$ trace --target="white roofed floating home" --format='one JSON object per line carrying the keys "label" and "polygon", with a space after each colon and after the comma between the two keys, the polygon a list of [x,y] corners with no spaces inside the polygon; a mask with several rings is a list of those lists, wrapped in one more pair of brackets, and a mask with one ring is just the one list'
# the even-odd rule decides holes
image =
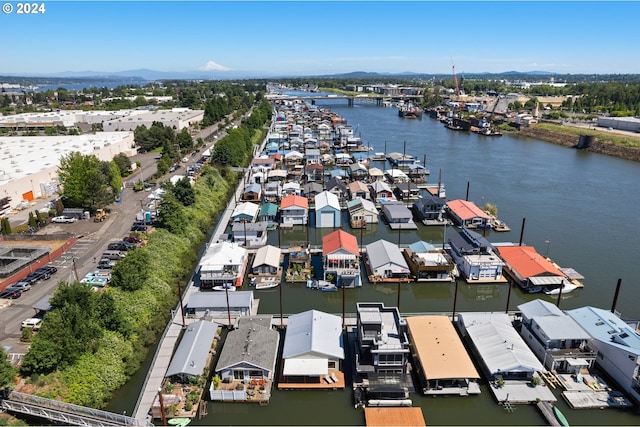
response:
{"label": "white roofed floating home", "polygon": [[505,313],[490,312],[458,313],[456,324],[463,338],[470,346],[472,352],[478,355],[477,361],[486,378],[491,384],[489,388],[497,402],[508,402],[512,404],[528,404],[540,401],[556,403],[557,399],[549,387],[535,385],[544,383],[540,375],[548,373],[546,369],[531,350],[513,326],[511,317]]}
{"label": "white roofed floating home", "polygon": [[283,360],[283,370],[284,382],[299,382],[295,378],[304,378],[304,382],[322,382],[323,378],[333,370],[341,372],[341,364],[345,357],[342,333],[342,319],[338,316],[315,310],[311,310],[292,315],[288,319],[282,356]]}
{"label": "white roofed floating home", "polygon": [[250,202],[245,202],[237,204],[231,216],[234,222],[239,222],[244,221],[249,222],[253,222],[256,220],[260,207],[258,204]]}
{"label": "white roofed floating home", "polygon": [[507,379],[526,380],[531,378],[535,372],[547,372],[544,367],[517,332],[512,324],[512,320],[506,313],[488,312],[466,312],[457,314],[459,325],[464,335],[469,337],[471,344],[477,351],[488,379],[493,380],[498,376]]}
{"label": "white roofed floating home", "polygon": [[328,191],[322,191],[322,192],[314,196],[314,200],[316,216],[316,228],[339,228],[341,225],[341,208],[338,196]]}
{"label": "white roofed floating home", "polygon": [[589,348],[588,343],[590,336],[576,321],[553,304],[539,298],[517,306],[522,316],[522,326],[520,330],[520,334],[546,368],[561,373],[579,374],[582,368],[590,368],[596,360],[596,353]]}
{"label": "white roofed floating home", "polygon": [[640,335],[638,331],[638,322],[628,323],[610,311],[589,306],[566,311],[573,318],[591,337],[590,345],[597,351],[599,355],[596,362],[636,404],[640,404]]}
{"label": "white roofed floating home", "polygon": [[252,274],[275,274],[280,266],[281,250],[278,246],[266,245],[259,248],[256,252],[252,267]]}
{"label": "white roofed floating home", "polygon": [[210,245],[201,259],[198,269],[200,274],[201,286],[204,288],[209,288],[214,286],[231,284],[234,286],[241,286],[244,270],[247,260],[247,250],[237,244],[224,241]]}

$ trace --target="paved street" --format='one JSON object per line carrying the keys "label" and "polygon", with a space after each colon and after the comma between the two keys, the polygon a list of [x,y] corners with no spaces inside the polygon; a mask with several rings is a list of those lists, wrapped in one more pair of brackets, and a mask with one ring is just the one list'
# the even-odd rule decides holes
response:
{"label": "paved street", "polygon": [[[65,232],[72,233],[79,237],[75,245],[51,264],[58,267],[58,272],[49,279],[38,283],[28,292],[24,292],[20,298],[11,301],[12,306],[0,308],[0,344],[8,354],[15,354],[15,358],[26,352],[28,345],[20,341],[21,334],[20,327],[21,321],[36,314],[32,306],[44,297],[53,293],[58,282],[74,280],[75,271],[81,279],[89,272],[95,270],[97,264],[94,259],[98,260],[110,242],[119,241],[129,234],[129,230],[142,204],[146,204],[151,191],[134,192],[131,188],[126,188],[122,194],[122,200],[109,206],[111,213],[104,222],[93,222],[93,219],[80,221],[70,224],[49,224],[37,233],[50,234]],[[156,171],[156,165],[159,153],[146,153],[133,156],[132,161],[141,163],[141,169],[123,180],[136,182],[148,180]],[[29,212],[44,207],[49,200],[57,200],[57,195],[46,199],[38,199],[33,206],[10,217],[12,226],[27,222]],[[185,174],[187,167],[197,162],[205,148],[194,156],[188,156],[188,162],[181,162],[181,168],[175,172],[164,176],[161,181],[167,180],[171,176]],[[209,141],[206,146],[212,145]]]}

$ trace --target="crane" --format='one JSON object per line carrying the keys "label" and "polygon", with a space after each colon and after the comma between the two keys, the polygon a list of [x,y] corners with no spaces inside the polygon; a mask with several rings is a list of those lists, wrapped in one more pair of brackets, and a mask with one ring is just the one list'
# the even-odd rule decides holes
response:
{"label": "crane", "polygon": [[455,87],[456,91],[457,99],[459,106],[459,110],[464,110],[465,106],[461,99],[460,89],[457,77],[455,70],[455,65],[452,60],[452,69]]}

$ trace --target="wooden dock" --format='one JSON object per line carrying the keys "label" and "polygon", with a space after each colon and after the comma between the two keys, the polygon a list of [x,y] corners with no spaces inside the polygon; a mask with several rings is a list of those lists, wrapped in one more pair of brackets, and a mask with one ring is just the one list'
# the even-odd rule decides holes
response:
{"label": "wooden dock", "polygon": [[426,426],[426,422],[422,413],[422,409],[418,407],[365,407],[364,410],[366,426],[413,426],[417,427],[422,426]]}
{"label": "wooden dock", "polygon": [[549,402],[542,401],[536,403],[536,405],[550,426],[561,426],[561,424],[556,417],[553,411],[553,405]]}

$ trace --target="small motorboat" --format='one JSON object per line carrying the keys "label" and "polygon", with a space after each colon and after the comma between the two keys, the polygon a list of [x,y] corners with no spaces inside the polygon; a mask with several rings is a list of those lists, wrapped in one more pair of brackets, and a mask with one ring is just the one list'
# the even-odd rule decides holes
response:
{"label": "small motorboat", "polygon": [[579,287],[570,283],[565,283],[561,286],[563,287],[551,288],[552,289],[546,288],[543,292],[547,295],[556,295],[560,294],[560,289],[562,289],[562,294],[566,294],[569,293],[578,288]]}
{"label": "small motorboat", "polygon": [[213,286],[215,287],[211,288],[215,291],[227,291],[231,292],[232,291],[236,291],[236,287],[232,285],[221,285],[217,286]]}

